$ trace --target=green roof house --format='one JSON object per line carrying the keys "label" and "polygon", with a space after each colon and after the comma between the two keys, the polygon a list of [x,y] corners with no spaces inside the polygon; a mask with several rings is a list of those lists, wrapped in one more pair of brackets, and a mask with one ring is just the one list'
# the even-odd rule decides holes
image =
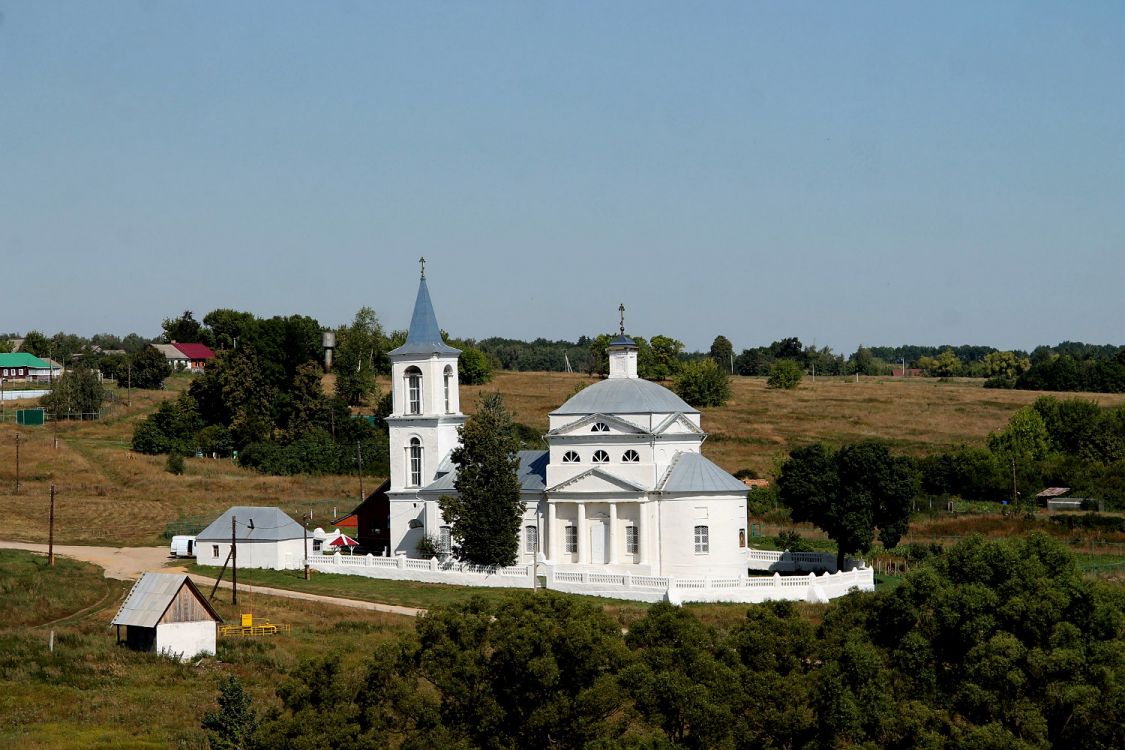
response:
{"label": "green roof house", "polygon": [[18,380],[25,381],[34,378],[40,374],[48,374],[52,366],[47,362],[29,353],[22,352],[14,353],[0,353],[0,377],[9,380]]}

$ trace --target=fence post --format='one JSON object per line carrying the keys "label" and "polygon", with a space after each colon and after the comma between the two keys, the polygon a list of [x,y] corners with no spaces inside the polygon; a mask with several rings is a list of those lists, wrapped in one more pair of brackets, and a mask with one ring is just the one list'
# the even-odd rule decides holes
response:
{"label": "fence post", "polygon": [[632,577],[631,573],[627,572],[622,575],[622,582],[623,588],[628,589],[632,588]]}
{"label": "fence post", "polygon": [[405,565],[406,555],[398,555],[396,558],[396,567],[401,570],[405,569]]}
{"label": "fence post", "polygon": [[435,572],[438,570],[438,562],[436,557],[429,558],[429,567],[430,571]]}
{"label": "fence post", "polygon": [[371,567],[373,563],[373,555],[370,553],[368,553],[365,558],[365,566]]}

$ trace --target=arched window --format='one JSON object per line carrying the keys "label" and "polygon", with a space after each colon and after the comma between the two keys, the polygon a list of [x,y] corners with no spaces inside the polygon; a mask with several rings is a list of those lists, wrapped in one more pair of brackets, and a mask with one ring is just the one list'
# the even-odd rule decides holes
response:
{"label": "arched window", "polygon": [[421,442],[419,438],[415,437],[410,439],[409,450],[409,460],[410,486],[416,487],[421,486],[423,469],[422,465],[423,451]]}
{"label": "arched window", "polygon": [[608,426],[605,423],[599,422],[596,423],[591,426],[591,432],[608,432],[609,430]]}
{"label": "arched window", "polygon": [[453,373],[452,367],[447,365],[444,371],[444,393],[445,413],[451,413],[451,393]]}
{"label": "arched window", "polygon": [[407,414],[422,414],[422,375],[420,369],[412,366],[406,369],[405,374],[407,389],[408,407]]}
{"label": "arched window", "polygon": [[709,526],[700,525],[694,527],[694,545],[696,554],[705,554],[709,552]]}
{"label": "arched window", "polygon": [[637,451],[631,449],[626,451],[623,455],[623,462],[628,463],[635,463],[639,462],[639,455]]}
{"label": "arched window", "polygon": [[580,460],[579,454],[574,451],[568,451],[563,454],[562,461],[564,463],[578,463]]}
{"label": "arched window", "polygon": [[530,554],[534,554],[538,552],[538,530],[537,526],[525,526],[525,553]]}
{"label": "arched window", "polygon": [[594,463],[609,463],[609,456],[607,452],[603,450],[597,450],[593,455],[592,459]]}

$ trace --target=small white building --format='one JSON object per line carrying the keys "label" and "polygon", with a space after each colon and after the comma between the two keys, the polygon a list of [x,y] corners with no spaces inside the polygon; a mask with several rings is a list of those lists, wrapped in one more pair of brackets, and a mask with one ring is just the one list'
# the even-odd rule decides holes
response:
{"label": "small white building", "polygon": [[[299,569],[305,556],[306,529],[277,507],[236,506],[229,509],[196,536],[194,548],[197,563],[203,565],[222,566],[230,551],[233,530],[236,547],[237,568]],[[312,534],[308,536],[311,549]]]}
{"label": "small white building", "polygon": [[214,655],[216,651],[216,624],[223,622],[221,617],[185,574],[150,573],[142,575],[130,592],[111,623],[117,627],[118,642],[121,642],[121,626],[127,627],[125,641],[129,647],[142,651],[155,652],[181,660],[190,659],[202,654]]}

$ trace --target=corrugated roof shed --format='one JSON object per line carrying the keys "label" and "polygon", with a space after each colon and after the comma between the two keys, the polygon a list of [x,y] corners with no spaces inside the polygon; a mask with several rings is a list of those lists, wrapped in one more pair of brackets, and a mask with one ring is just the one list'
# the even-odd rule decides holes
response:
{"label": "corrugated roof shed", "polygon": [[186,575],[182,574],[154,573],[146,573],[137,581],[112,621],[111,625],[122,625],[140,627],[155,627],[183,586],[188,586],[204,607],[218,623],[224,621]]}
{"label": "corrugated roof shed", "polygon": [[664,492],[685,492],[696,493],[719,492],[736,492],[744,494],[748,488],[740,481],[698,453],[682,452],[677,454],[665,477],[660,490]]}
{"label": "corrugated roof shed", "polygon": [[201,540],[227,542],[231,540],[231,521],[232,515],[236,520],[235,532],[237,541],[243,542],[262,541],[280,541],[292,539],[303,539],[305,535],[304,527],[276,507],[242,506],[234,506],[229,509],[196,536],[197,542]]}

